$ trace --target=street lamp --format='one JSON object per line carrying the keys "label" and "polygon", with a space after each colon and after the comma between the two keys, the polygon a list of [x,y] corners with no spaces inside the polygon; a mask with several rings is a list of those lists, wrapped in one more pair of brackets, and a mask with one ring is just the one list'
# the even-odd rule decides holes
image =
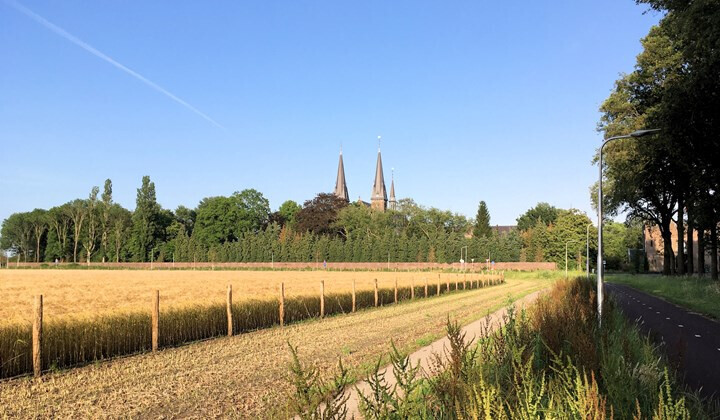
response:
{"label": "street lamp", "polygon": [[586,228],[586,274],[588,281],[590,277],[589,275],[590,273],[589,264],[589,229],[592,225],[592,223],[589,223]]}
{"label": "street lamp", "polygon": [[576,240],[570,240],[565,242],[565,278],[567,281],[568,277],[568,245],[571,243],[579,242]]}
{"label": "street lamp", "polygon": [[603,198],[602,189],[603,167],[602,153],[605,146],[612,141],[627,138],[636,138],[643,137],[661,131],[660,129],[648,129],[646,130],[638,130],[629,134],[611,137],[605,140],[601,146],[599,152],[599,176],[598,199],[598,246],[597,269],[597,291],[598,313],[598,322],[601,327],[602,315],[603,293],[603,276],[604,272],[603,261],[602,229],[603,217]]}

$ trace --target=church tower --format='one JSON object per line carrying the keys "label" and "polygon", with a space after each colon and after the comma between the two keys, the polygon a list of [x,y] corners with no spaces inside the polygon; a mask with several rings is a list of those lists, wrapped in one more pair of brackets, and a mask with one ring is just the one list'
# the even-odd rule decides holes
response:
{"label": "church tower", "polygon": [[336,196],[343,199],[347,202],[349,202],[349,195],[346,183],[343,160],[342,149],[340,151],[336,183],[334,194]]}
{"label": "church tower", "polygon": [[397,210],[397,202],[395,197],[394,180],[394,168],[391,173],[391,179],[390,198],[388,203],[390,211],[391,210]]}
{"label": "church tower", "polygon": [[377,210],[384,212],[386,210],[388,201],[386,189],[384,181],[382,162],[380,149],[378,149],[375,178],[371,196],[371,208]]}

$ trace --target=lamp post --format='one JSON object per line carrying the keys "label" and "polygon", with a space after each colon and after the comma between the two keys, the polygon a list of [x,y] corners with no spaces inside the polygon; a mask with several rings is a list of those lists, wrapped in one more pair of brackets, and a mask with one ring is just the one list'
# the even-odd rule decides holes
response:
{"label": "lamp post", "polygon": [[598,246],[597,269],[597,291],[598,313],[598,320],[600,327],[602,323],[603,285],[603,277],[604,273],[603,260],[603,228],[603,197],[602,190],[603,164],[602,153],[605,146],[612,141],[620,139],[631,138],[637,138],[646,136],[660,131],[660,129],[648,129],[646,130],[638,130],[629,134],[610,137],[604,141],[599,150],[599,174],[598,197]]}
{"label": "lamp post", "polygon": [[570,240],[565,242],[565,278],[567,281],[568,277],[568,246],[570,243],[579,242],[576,240]]}
{"label": "lamp post", "polygon": [[461,257],[460,255],[461,269],[465,270],[464,269],[465,265],[465,261],[463,258],[463,248],[465,251],[465,259],[467,259],[468,249],[468,245],[461,247]]}
{"label": "lamp post", "polygon": [[592,223],[589,223],[586,228],[586,274],[588,281],[590,272],[589,267],[589,229],[592,225]]}

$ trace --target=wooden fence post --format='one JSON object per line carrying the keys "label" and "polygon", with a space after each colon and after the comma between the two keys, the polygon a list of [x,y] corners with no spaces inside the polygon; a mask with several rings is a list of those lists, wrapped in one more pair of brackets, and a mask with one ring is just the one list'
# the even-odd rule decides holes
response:
{"label": "wooden fence post", "polygon": [[279,306],[279,322],[281,327],[284,326],[284,282],[281,282],[280,285]]}
{"label": "wooden fence post", "polygon": [[377,307],[379,302],[378,301],[378,288],[377,279],[374,279],[374,299],[375,307]]}
{"label": "wooden fence post", "polygon": [[438,296],[440,295],[441,287],[441,283],[440,274],[438,274],[437,288],[437,292],[436,295]]}
{"label": "wooden fence post", "polygon": [[448,274],[448,277],[446,279],[447,292],[451,291],[450,290],[450,278]]}
{"label": "wooden fence post", "polygon": [[325,314],[325,307],[324,284],[324,280],[320,280],[320,318],[323,318]]}
{"label": "wooden fence post", "polygon": [[32,335],[33,369],[35,377],[40,377],[42,372],[42,334],[43,312],[43,295],[36,295],[34,301],[34,313]]}
{"label": "wooden fence post", "polygon": [[394,298],[394,303],[397,304],[398,302],[398,285],[397,278],[395,278]]}
{"label": "wooden fence post", "polygon": [[425,278],[424,293],[424,297],[427,298],[428,296],[428,280],[426,276]]}
{"label": "wooden fence post", "polygon": [[151,315],[152,327],[152,351],[154,352],[158,350],[159,334],[159,290],[156,290],[153,295],[152,304],[152,311]]}
{"label": "wooden fence post", "polygon": [[411,280],[411,300],[414,300],[415,290],[414,281],[414,277],[412,277]]}
{"label": "wooden fence post", "polygon": [[233,331],[232,308],[232,285],[228,285],[227,288],[227,325],[228,329],[227,333],[229,337],[233,335]]}
{"label": "wooden fence post", "polygon": [[353,279],[352,286],[352,312],[354,313],[356,310],[356,283],[355,279]]}

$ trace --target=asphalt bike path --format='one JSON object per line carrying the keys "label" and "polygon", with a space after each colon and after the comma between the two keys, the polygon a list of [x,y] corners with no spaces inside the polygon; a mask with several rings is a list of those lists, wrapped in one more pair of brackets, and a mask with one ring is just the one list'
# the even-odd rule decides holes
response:
{"label": "asphalt bike path", "polygon": [[712,396],[716,398],[720,396],[720,323],[681,307],[627,286],[607,283],[606,288],[615,298],[625,316],[630,320],[636,321],[641,331],[661,344],[673,366],[687,385],[708,397]]}

